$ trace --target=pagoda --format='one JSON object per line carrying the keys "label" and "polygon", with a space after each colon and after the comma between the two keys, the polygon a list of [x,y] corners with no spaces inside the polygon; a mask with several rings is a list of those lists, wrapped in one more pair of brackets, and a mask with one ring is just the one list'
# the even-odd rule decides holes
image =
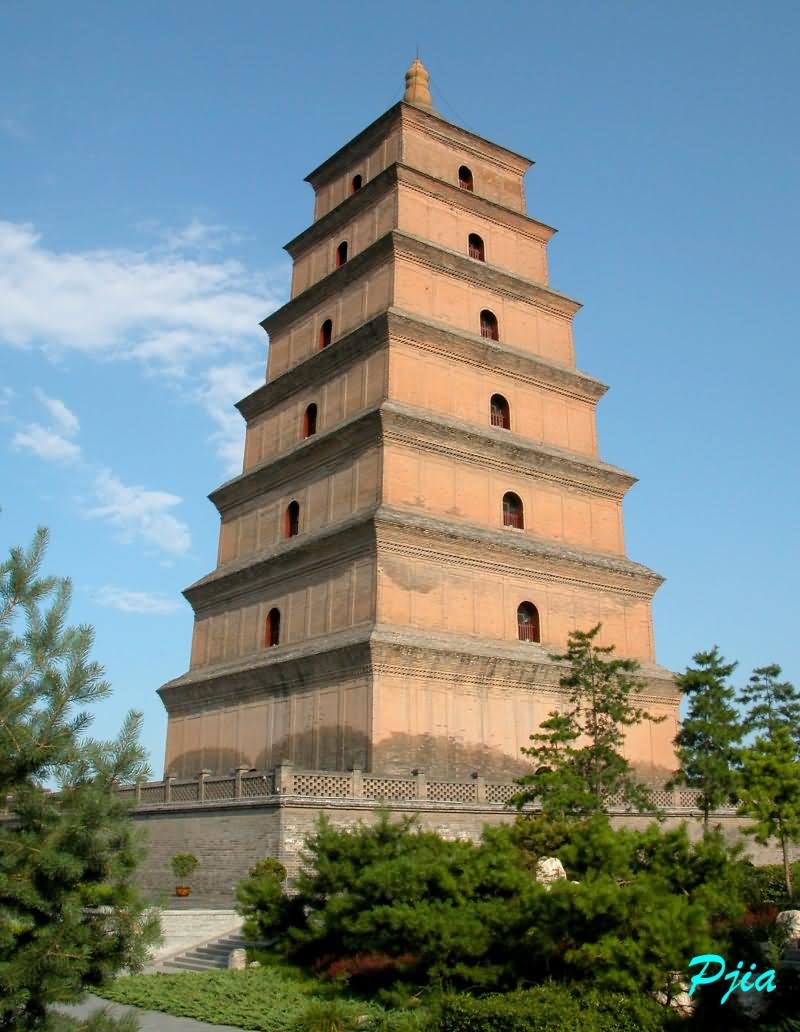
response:
{"label": "pagoda", "polygon": [[307,176],[315,195],[314,222],[285,246],[294,263],[290,300],[261,323],[269,336],[266,382],[237,405],[247,425],[243,472],[210,495],[222,519],[216,569],[184,592],[196,615],[189,672],[159,689],[169,717],[165,769],[179,777],[273,767],[284,761],[308,771],[364,770],[458,781],[477,775],[509,780],[527,768],[519,749],[562,699],[558,681],[564,670],[551,656],[564,650],[569,632],[602,624],[600,642],[640,662],[647,711],[667,719],[630,729],[625,753],[642,775],[655,779],[674,769],[679,697],[672,674],[655,663],[651,606],[662,577],[626,557],[621,502],[636,478],[598,458],[595,409],[607,387],[576,367],[572,322],[581,304],[549,286],[547,248],[555,230],[526,214],[523,179],[531,160],[448,122],[433,108],[426,69],[417,58],[407,72],[405,97]]}

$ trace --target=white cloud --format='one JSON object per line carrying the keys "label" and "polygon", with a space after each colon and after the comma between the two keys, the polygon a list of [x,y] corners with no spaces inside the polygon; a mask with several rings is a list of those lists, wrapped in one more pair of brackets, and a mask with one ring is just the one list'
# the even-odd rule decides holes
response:
{"label": "white cloud", "polygon": [[97,589],[93,596],[94,601],[101,606],[129,613],[153,615],[169,615],[182,607],[179,600],[170,598],[161,594],[126,590],[109,585]]}
{"label": "white cloud", "polygon": [[12,445],[18,450],[27,450],[32,452],[40,458],[50,461],[60,462],[65,461],[75,461],[80,457],[81,451],[80,447],[73,442],[68,440],[57,432],[35,422],[26,425],[24,429],[16,432],[12,439]]}
{"label": "white cloud", "polygon": [[208,250],[218,250],[225,246],[240,242],[241,236],[223,225],[206,223],[195,216],[181,229],[170,229],[162,231],[161,235],[165,245],[168,249],[181,251],[189,249]]}
{"label": "white cloud", "polygon": [[[285,296],[285,272],[274,279],[252,273],[236,260],[198,261],[171,251],[94,250],[78,252],[58,252],[46,248],[33,226],[0,221],[0,339],[15,347],[40,347],[52,354],[73,350],[104,357],[134,359],[185,375],[190,359],[218,357],[227,351],[262,350],[264,341],[258,324]],[[195,219],[183,230],[172,236],[172,247],[196,245],[198,241],[221,241],[224,227],[208,226]]]}
{"label": "white cloud", "polygon": [[217,428],[210,437],[224,462],[226,474],[233,476],[242,472],[245,423],[234,404],[264,382],[263,372],[256,367],[248,366],[243,363],[231,363],[223,366],[212,366],[205,371],[205,383],[196,392],[195,397],[203,406]]}
{"label": "white cloud", "polygon": [[33,392],[50,414],[52,423],[66,437],[72,437],[76,435],[79,429],[79,421],[73,412],[59,399],[49,397],[40,388],[36,387]]}
{"label": "white cloud", "polygon": [[108,470],[103,470],[96,475],[94,486],[95,499],[99,504],[85,512],[88,517],[104,519],[119,530],[120,539],[124,544],[139,539],[166,552],[177,555],[186,553],[192,544],[188,526],[169,512],[183,500],[178,496],[167,492],[150,490],[143,487],[126,485]]}

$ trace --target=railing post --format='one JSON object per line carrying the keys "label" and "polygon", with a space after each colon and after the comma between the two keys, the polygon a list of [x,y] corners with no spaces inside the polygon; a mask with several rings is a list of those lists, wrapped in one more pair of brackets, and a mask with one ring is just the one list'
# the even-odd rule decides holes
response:
{"label": "railing post", "polygon": [[234,797],[237,801],[242,798],[242,778],[244,773],[248,772],[250,768],[246,766],[238,766],[234,771],[235,776]]}
{"label": "railing post", "polygon": [[284,760],[275,768],[275,780],[276,794],[283,795],[288,795],[293,794],[294,786],[293,765],[292,761]]}
{"label": "railing post", "polygon": [[680,789],[677,785],[672,788],[672,796],[673,804],[676,809],[680,807]]}
{"label": "railing post", "polygon": [[474,779],[476,787],[476,803],[486,803],[486,779],[481,775],[476,775]]}
{"label": "railing post", "polygon": [[416,783],[416,799],[428,799],[428,788],[426,775],[424,771],[415,770],[411,771]]}
{"label": "railing post", "polygon": [[135,784],[135,804],[138,808],[141,802],[142,778],[137,778]]}
{"label": "railing post", "polygon": [[211,774],[210,769],[204,769],[198,772],[198,802],[203,803],[205,800],[205,785],[206,781]]}
{"label": "railing post", "polygon": [[363,795],[363,772],[359,767],[354,767],[351,772],[350,780],[351,794],[351,798],[361,798]]}
{"label": "railing post", "polygon": [[176,779],[174,772],[170,772],[164,776],[164,802],[169,804],[172,800],[172,789],[173,783]]}

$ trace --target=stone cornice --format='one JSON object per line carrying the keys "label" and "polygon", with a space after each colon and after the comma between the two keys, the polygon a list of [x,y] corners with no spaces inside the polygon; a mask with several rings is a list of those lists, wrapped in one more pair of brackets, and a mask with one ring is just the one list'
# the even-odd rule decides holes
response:
{"label": "stone cornice", "polygon": [[317,384],[388,343],[390,337],[442,356],[453,362],[466,363],[490,372],[500,372],[531,384],[553,390],[581,400],[597,400],[607,392],[606,385],[588,374],[502,343],[489,340],[396,308],[390,308],[333,342],[331,347],[315,352],[238,402],[237,407],[245,419],[250,421],[299,390],[307,388],[312,379]]}
{"label": "stone cornice", "polygon": [[373,506],[318,530],[302,534],[222,565],[184,590],[183,594],[197,613],[205,613],[216,607],[224,606],[234,599],[241,603],[246,602],[249,594],[309,573],[339,566],[343,563],[367,555],[374,556],[374,534],[372,518],[378,507]]}
{"label": "stone cornice", "polygon": [[462,190],[457,186],[401,162],[394,162],[362,187],[283,246],[295,261],[313,247],[391,193],[398,184],[402,184],[458,207],[546,244],[557,231],[552,227],[513,208],[509,208],[473,192]]}
{"label": "stone cornice", "polygon": [[193,669],[163,685],[157,692],[170,715],[196,711],[197,703],[238,704],[269,694],[281,694],[302,686],[324,685],[353,677],[368,677],[370,673],[368,644],[372,623],[293,644],[263,650],[234,660]]}
{"label": "stone cornice", "polygon": [[[488,680],[494,689],[528,687],[538,694],[557,696],[564,695],[558,681],[567,669],[567,664],[553,659],[550,650],[555,647],[529,642],[489,640],[439,631],[421,631],[411,628],[398,628],[377,624],[370,635],[371,666],[375,673],[390,676],[406,676],[410,673],[472,691],[475,695],[483,692]],[[637,698],[644,702],[656,703],[673,702],[680,698],[673,675],[669,670],[655,663],[642,663],[638,675],[647,687]]]}
{"label": "stone cornice", "polygon": [[424,112],[412,105],[399,101],[339,149],[304,178],[316,191],[328,181],[349,168],[354,160],[367,153],[381,137],[386,135],[397,124],[403,123],[413,125],[429,135],[461,148],[501,167],[505,167],[522,175],[533,163],[530,159],[458,127],[436,114]]}
{"label": "stone cornice", "polygon": [[329,464],[335,463],[340,456],[361,454],[365,447],[380,440],[379,405],[360,412],[296,444],[287,451],[256,466],[227,482],[207,496],[221,514],[233,508],[258,499],[266,492],[283,483],[299,479]]}
{"label": "stone cornice", "polygon": [[580,302],[545,285],[484,262],[477,262],[464,255],[403,231],[395,230],[395,256],[403,258],[410,258],[438,272],[444,272],[473,284],[478,289],[489,289],[504,296],[534,303],[552,314],[571,319],[583,306]]}
{"label": "stone cornice", "polygon": [[393,401],[386,401],[381,408],[384,441],[398,441],[464,462],[481,463],[489,468],[506,470],[509,474],[551,480],[572,488],[620,499],[637,480],[629,473],[591,457],[530,440],[490,426],[483,427]]}
{"label": "stone cornice", "polygon": [[412,260],[435,271],[456,277],[475,287],[534,304],[550,313],[569,320],[581,307],[580,303],[548,287],[498,268],[474,261],[463,255],[394,228],[337,269],[336,269],[267,317],[259,324],[271,335],[280,332],[307,315],[329,297],[336,296],[357,279],[393,258]]}
{"label": "stone cornice", "polygon": [[[558,683],[567,665],[553,660],[546,645],[513,641],[491,641],[439,631],[421,632],[417,629],[365,624],[357,628],[259,652],[237,659],[191,670],[161,687],[158,692],[170,715],[196,711],[198,705],[242,704],[266,695],[279,695],[356,678],[415,676],[439,682],[467,694],[484,695],[489,684],[493,692],[528,690],[555,705],[564,694]],[[645,686],[636,699],[644,705],[673,705],[681,698],[672,673],[659,665],[644,663],[637,674]]]}
{"label": "stone cornice", "polygon": [[470,523],[449,521],[415,511],[382,505],[374,515],[379,558],[383,552],[394,552],[405,557],[412,556],[428,562],[435,562],[509,576],[525,575],[595,590],[609,590],[649,600],[664,581],[662,576],[626,557],[553,541],[509,528],[490,528]]}

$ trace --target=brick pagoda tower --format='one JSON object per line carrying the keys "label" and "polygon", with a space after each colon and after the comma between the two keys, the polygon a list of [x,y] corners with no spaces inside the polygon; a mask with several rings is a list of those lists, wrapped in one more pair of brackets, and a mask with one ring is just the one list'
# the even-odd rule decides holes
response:
{"label": "brick pagoda tower", "polygon": [[262,770],[285,760],[308,770],[425,771],[431,778],[512,777],[524,768],[519,749],[559,700],[559,669],[548,654],[564,649],[569,631],[602,622],[602,642],[642,662],[648,709],[668,719],[633,729],[626,745],[629,758],[650,777],[673,769],[679,698],[671,674],[655,664],[650,603],[663,578],[625,557],[621,501],[635,478],[598,458],[594,409],[607,388],[576,368],[571,321],[581,305],[548,286],[547,245],[555,230],[525,214],[523,179],[530,160],[447,122],[432,108],[427,72],[417,59],[406,74],[406,96],[307,177],[315,194],[315,222],[285,247],[294,261],[290,301],[262,322],[270,340],[266,383],[237,404],[247,426],[243,473],[210,495],[222,518],[217,569],[184,592],[196,613],[190,671],[159,690],[169,716],[166,769],[186,777],[204,768],[220,774],[242,765]]}

